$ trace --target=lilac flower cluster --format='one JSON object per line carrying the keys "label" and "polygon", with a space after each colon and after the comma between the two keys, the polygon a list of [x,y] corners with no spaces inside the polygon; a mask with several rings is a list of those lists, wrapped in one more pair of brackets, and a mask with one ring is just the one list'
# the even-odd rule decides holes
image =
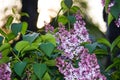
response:
{"label": "lilac flower cluster", "polygon": [[120,27],[120,14],[118,18],[115,22],[116,26],[119,27]]}
{"label": "lilac flower cluster", "polygon": [[112,0],[111,2],[110,0],[110,4],[109,2],[107,13],[111,12],[110,11],[110,8],[114,6],[115,3],[114,0]]}
{"label": "lilac flower cluster", "polygon": [[102,6],[105,6],[105,0],[101,0]]}
{"label": "lilac flower cluster", "polygon": [[[4,64],[0,64],[0,80],[11,80],[11,77],[10,79],[11,75],[11,70],[8,64],[2,63]],[[0,52],[0,59],[2,58],[1,55],[2,56]]]}
{"label": "lilac flower cluster", "polygon": [[[110,0],[110,2],[108,6],[107,13],[110,13],[111,6],[112,8],[115,4],[115,1],[114,0]],[[119,15],[117,20],[115,22],[116,26],[119,27],[120,27],[120,15]],[[105,6],[105,0],[101,0],[102,5]]]}
{"label": "lilac flower cluster", "polygon": [[[107,11],[108,14],[110,11],[110,9],[113,5],[114,7],[115,1],[114,0],[110,0]],[[105,6],[105,0],[101,0],[102,5]]]}
{"label": "lilac flower cluster", "polygon": [[90,54],[88,53],[88,49],[87,49],[83,46],[81,46],[81,43],[86,42],[90,42],[89,35],[85,26],[85,22],[83,21],[81,16],[79,15],[81,14],[77,14],[75,15],[76,19],[76,22],[74,24],[74,28],[69,31],[64,28],[66,27],[61,24],[59,26],[59,31],[55,34],[58,44],[58,49],[64,52],[62,54],[60,57],[56,58],[56,62],[57,62],[56,66],[57,66],[59,71],[64,75],[65,80],[106,80],[106,77],[100,73],[100,68],[97,62],[97,58],[96,58],[95,54]]}
{"label": "lilac flower cluster", "polygon": [[49,24],[45,23],[45,32],[49,32],[50,30],[51,34],[54,30],[54,27]]}

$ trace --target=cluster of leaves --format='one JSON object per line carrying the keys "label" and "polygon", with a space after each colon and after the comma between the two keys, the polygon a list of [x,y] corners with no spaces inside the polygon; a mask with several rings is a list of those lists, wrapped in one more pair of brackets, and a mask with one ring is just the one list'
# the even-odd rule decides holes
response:
{"label": "cluster of leaves", "polygon": [[[58,71],[55,65],[56,65],[56,60],[55,62],[56,57],[60,55],[60,50],[59,52],[56,48],[57,46],[55,37],[52,34],[48,33],[43,34],[36,32],[34,32],[27,30],[28,25],[26,22],[16,23],[12,23],[14,18],[11,16],[10,15],[6,24],[6,30],[7,28],[10,32],[9,33],[5,33],[4,30],[0,29],[0,32],[2,36],[0,36],[0,51],[2,54],[2,59],[0,59],[0,64],[5,63],[10,63],[11,66],[10,67],[12,71],[11,79],[14,80],[26,80],[24,79],[31,80],[62,80],[63,78],[63,77]],[[67,12],[67,17],[63,15],[59,16],[59,14],[56,19],[58,23],[60,22],[64,24],[69,24],[69,25],[75,22],[75,17],[69,15],[76,12],[80,9],[76,6],[71,6],[73,5],[73,1],[71,0],[65,0],[61,2],[61,5],[62,7],[60,11],[62,10],[66,15]],[[28,15],[24,13],[20,15]],[[16,40],[17,38],[17,42]]]}

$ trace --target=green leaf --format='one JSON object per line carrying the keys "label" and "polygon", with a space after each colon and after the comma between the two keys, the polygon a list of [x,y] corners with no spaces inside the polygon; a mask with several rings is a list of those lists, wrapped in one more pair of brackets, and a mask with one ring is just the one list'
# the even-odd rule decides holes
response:
{"label": "green leaf", "polygon": [[43,42],[50,42],[56,46],[56,39],[52,34],[48,33],[46,35],[42,35],[41,38]]}
{"label": "green leaf", "polygon": [[51,80],[50,76],[48,72],[46,72],[42,80]]}
{"label": "green leaf", "polygon": [[17,62],[14,66],[14,70],[17,74],[18,75],[21,77],[24,70],[27,64],[26,62]]}
{"label": "green leaf", "polygon": [[75,16],[69,16],[67,17],[71,24],[74,24],[76,20]]}
{"label": "green leaf", "polygon": [[98,49],[94,50],[94,53],[98,55],[107,55],[109,53],[105,50],[101,49]]}
{"label": "green leaf", "polygon": [[120,71],[118,70],[115,71],[111,74],[112,78],[112,80],[119,80],[120,78]]}
{"label": "green leaf", "polygon": [[118,17],[120,13],[120,1],[119,0],[115,0],[115,2],[114,6],[112,6],[110,10],[111,14],[116,18],[114,19],[118,19]]}
{"label": "green leaf", "polygon": [[37,80],[37,76],[34,74],[31,75],[31,80]]}
{"label": "green leaf", "polygon": [[96,41],[99,43],[100,43],[104,44],[109,47],[111,47],[111,43],[106,39],[105,38],[101,38]]}
{"label": "green leaf", "polygon": [[26,22],[22,22],[22,29],[21,32],[23,36],[26,32],[28,27],[28,23]]}
{"label": "green leaf", "polygon": [[110,2],[110,0],[105,0],[105,9],[106,13],[108,10],[108,6]]}
{"label": "green leaf", "polygon": [[22,41],[18,42],[15,46],[15,49],[19,52],[21,52],[26,46],[30,45],[28,41]]}
{"label": "green leaf", "polygon": [[9,57],[6,56],[6,57],[3,58],[3,56],[0,60],[0,64],[5,63],[6,63],[10,60]]}
{"label": "green leaf", "polygon": [[0,36],[0,47],[3,42],[4,37],[2,36]]}
{"label": "green leaf", "polygon": [[39,35],[39,33],[31,33],[33,34],[28,34],[23,36],[23,40],[25,41],[29,41],[31,44]]}
{"label": "green leaf", "polygon": [[107,67],[105,71],[107,71],[115,67],[120,64],[120,60],[116,61],[114,63]]}
{"label": "green leaf", "polygon": [[33,70],[37,77],[41,80],[47,70],[47,66],[45,64],[41,64],[37,63],[33,65]]}
{"label": "green leaf", "polygon": [[21,33],[22,27],[22,23],[14,23],[11,25],[11,29],[15,36],[17,36],[20,31]]}
{"label": "green leaf", "polygon": [[68,9],[69,8],[65,5],[64,1],[61,1],[61,9],[62,7],[63,11],[67,11]]}
{"label": "green leaf", "polygon": [[81,9],[77,6],[74,6],[70,8],[70,12],[74,14],[80,10]]}
{"label": "green leaf", "polygon": [[6,49],[1,52],[2,54],[2,56],[3,58],[9,56],[7,55],[11,52],[9,47],[8,49]]}
{"label": "green leaf", "polygon": [[117,46],[120,48],[120,42],[118,42]]}
{"label": "green leaf", "polygon": [[113,42],[110,49],[111,51],[112,52],[114,48],[120,41],[120,36],[118,36]]}
{"label": "green leaf", "polygon": [[4,44],[0,46],[0,51],[2,51],[6,49],[8,49],[12,46],[8,43],[4,43]]}
{"label": "green leaf", "polygon": [[19,15],[23,16],[30,17],[28,13],[24,12],[23,12]]}
{"label": "green leaf", "polygon": [[12,24],[14,18],[13,18],[11,15],[8,19],[6,24],[5,25],[7,29],[10,29],[10,25]]}
{"label": "green leaf", "polygon": [[108,15],[108,27],[113,19],[113,17],[110,12]]}
{"label": "green leaf", "polygon": [[58,22],[64,24],[64,25],[68,23],[68,20],[66,16],[62,15],[60,16],[58,16]]}
{"label": "green leaf", "polygon": [[73,3],[73,1],[71,0],[64,0],[65,5],[70,9],[72,7]]}
{"label": "green leaf", "polygon": [[49,57],[51,56],[51,54],[53,51],[55,47],[52,43],[48,42],[49,43],[43,43],[40,45],[40,49]]}
{"label": "green leaf", "polygon": [[40,46],[38,44],[34,43],[28,45],[22,50],[21,54],[22,53],[26,51],[30,51],[35,50]]}
{"label": "green leaf", "polygon": [[88,48],[89,52],[89,53],[93,53],[93,52],[96,48],[98,44],[99,43],[95,43],[91,44],[87,44],[86,43],[85,48]]}
{"label": "green leaf", "polygon": [[7,34],[1,29],[0,30],[0,34],[6,38],[7,38]]}
{"label": "green leaf", "polygon": [[46,63],[45,64],[48,66],[55,66],[56,64],[56,60],[48,60],[44,62]]}
{"label": "green leaf", "polygon": [[8,41],[12,40],[16,37],[14,33],[10,32],[12,33],[7,34]]}

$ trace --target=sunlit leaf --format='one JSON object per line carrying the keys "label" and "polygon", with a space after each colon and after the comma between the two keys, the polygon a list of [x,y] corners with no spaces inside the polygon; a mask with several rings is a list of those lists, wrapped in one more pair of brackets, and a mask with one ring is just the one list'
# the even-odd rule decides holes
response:
{"label": "sunlit leaf", "polygon": [[0,34],[6,38],[7,38],[7,34],[1,29],[0,30]]}
{"label": "sunlit leaf", "polygon": [[25,34],[28,27],[28,23],[26,22],[22,22],[22,28],[21,33],[24,35]]}
{"label": "sunlit leaf", "polygon": [[110,12],[108,15],[108,26],[109,26],[113,19],[114,19],[112,15],[111,14]]}
{"label": "sunlit leaf", "polygon": [[72,6],[70,9],[71,14],[72,13],[75,13],[81,9],[77,6]]}
{"label": "sunlit leaf", "polygon": [[0,64],[5,63],[6,63],[10,60],[9,57],[5,56],[7,57],[2,57],[0,60]]}
{"label": "sunlit leaf", "polygon": [[40,49],[48,56],[50,57],[52,52],[53,52],[53,51],[55,47],[52,43],[48,42],[49,43],[43,43],[40,45]]}
{"label": "sunlit leaf", "polygon": [[63,24],[67,24],[68,22],[68,20],[66,16],[62,15],[58,17],[58,22]]}
{"label": "sunlit leaf", "polygon": [[53,46],[56,46],[56,40],[54,36],[52,34],[48,33],[44,35],[41,35],[41,40],[44,42],[50,42],[55,45]]}
{"label": "sunlit leaf", "polygon": [[15,45],[15,49],[19,52],[21,52],[26,46],[30,45],[28,41],[20,41]]}
{"label": "sunlit leaf", "polygon": [[10,29],[10,25],[12,24],[14,18],[13,18],[11,15],[8,19],[6,24],[5,25],[7,29]]}
{"label": "sunlit leaf", "polygon": [[51,80],[50,76],[48,72],[46,72],[42,80]]}
{"label": "sunlit leaf", "polygon": [[25,47],[24,48],[21,53],[28,51],[36,50],[39,46],[39,45],[35,43],[31,43],[33,44],[30,44]]}
{"label": "sunlit leaf", "polygon": [[111,52],[112,52],[114,48],[120,41],[120,36],[118,36],[113,42],[111,46],[111,50],[110,48]]}
{"label": "sunlit leaf", "polygon": [[28,13],[24,12],[23,12],[19,15],[23,16],[30,17]]}
{"label": "sunlit leaf", "polygon": [[108,10],[108,6],[110,2],[110,0],[105,0],[105,9],[106,13]]}
{"label": "sunlit leaf", "polygon": [[7,34],[8,41],[12,40],[16,37],[14,33],[10,32],[12,33]]}
{"label": "sunlit leaf", "polygon": [[8,49],[12,46],[8,43],[4,43],[4,44],[0,46],[0,51],[2,51],[6,49]]}

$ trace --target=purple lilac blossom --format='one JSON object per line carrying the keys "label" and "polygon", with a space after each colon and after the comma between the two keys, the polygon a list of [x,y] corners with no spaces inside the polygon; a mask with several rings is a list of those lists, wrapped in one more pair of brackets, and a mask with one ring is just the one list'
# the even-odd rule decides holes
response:
{"label": "purple lilac blossom", "polygon": [[110,4],[109,2],[107,13],[111,12],[110,11],[110,8],[114,6],[115,3],[114,0],[112,0],[111,2],[110,0]]}
{"label": "purple lilac blossom", "polygon": [[118,18],[115,22],[116,26],[119,27],[120,27],[120,14]]}
{"label": "purple lilac blossom", "polygon": [[[11,70],[9,66],[9,64],[2,63],[1,65],[0,63],[0,80],[11,80],[11,77],[10,79],[11,75]],[[1,53],[0,52],[0,54],[1,54]]]}
{"label": "purple lilac blossom", "polygon": [[105,0],[101,0],[102,6],[105,6]]}
{"label": "purple lilac blossom", "polygon": [[[83,21],[81,16],[79,15],[81,14],[77,14],[75,15],[76,19],[76,22],[74,24],[74,28],[69,31],[68,32],[62,24],[59,24],[59,31],[55,34],[58,44],[58,49],[64,52],[62,54],[60,57],[56,58],[56,62],[57,62],[56,66],[57,66],[59,71],[64,75],[64,79],[67,80],[106,80],[106,77],[100,73],[100,67],[97,62],[97,59],[95,54],[89,54],[88,49],[87,49],[83,46],[80,45],[81,43],[86,42],[91,42],[89,38],[89,35],[85,26],[85,22]],[[77,62],[78,60],[77,67],[75,67],[75,62]]]}
{"label": "purple lilac blossom", "polygon": [[[108,14],[110,11],[110,9],[113,5],[114,7],[115,1],[114,0],[110,0],[107,11]],[[104,8],[105,4],[105,0],[101,0],[101,2]]]}
{"label": "purple lilac blossom", "polygon": [[54,27],[49,24],[44,23],[46,24],[45,27],[45,32],[49,32],[47,31],[53,32],[54,31]]}

